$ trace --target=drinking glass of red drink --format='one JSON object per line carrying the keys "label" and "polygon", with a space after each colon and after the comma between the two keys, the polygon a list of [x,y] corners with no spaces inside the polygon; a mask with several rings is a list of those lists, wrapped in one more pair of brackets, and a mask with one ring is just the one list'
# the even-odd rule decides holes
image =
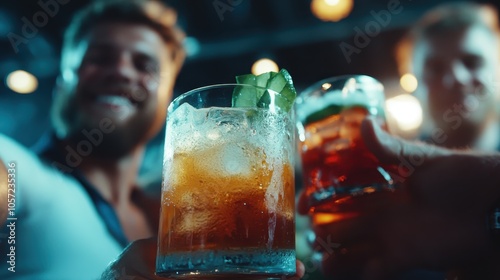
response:
{"label": "drinking glass of red drink", "polygon": [[334,218],[332,213],[339,212],[342,207],[354,201],[354,197],[384,191],[393,190],[394,184],[390,171],[391,166],[383,166],[366,147],[361,137],[361,123],[365,117],[372,116],[377,119],[382,127],[386,127],[384,108],[384,89],[382,84],[374,78],[363,75],[352,75],[331,78],[323,80],[309,87],[299,95],[296,101],[297,126],[299,135],[299,146],[302,164],[305,191],[309,201],[314,223],[328,222]]}

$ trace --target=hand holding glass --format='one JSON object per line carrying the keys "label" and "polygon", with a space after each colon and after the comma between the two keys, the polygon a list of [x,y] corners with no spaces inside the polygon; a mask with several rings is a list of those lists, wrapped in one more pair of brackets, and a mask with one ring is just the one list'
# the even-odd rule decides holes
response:
{"label": "hand holding glass", "polygon": [[[352,202],[354,197],[394,189],[394,183],[390,173],[390,167],[383,166],[366,147],[361,137],[361,123],[365,117],[370,115],[376,118],[383,127],[385,127],[384,100],[383,85],[376,80],[368,76],[357,75],[336,77],[324,80],[317,83],[308,88],[296,100],[297,124],[300,140],[300,149],[306,194],[309,198],[309,204],[313,213],[333,213],[348,202]],[[316,223],[327,222],[329,215],[317,216],[313,219]],[[320,221],[317,217],[327,217],[326,221]]]}

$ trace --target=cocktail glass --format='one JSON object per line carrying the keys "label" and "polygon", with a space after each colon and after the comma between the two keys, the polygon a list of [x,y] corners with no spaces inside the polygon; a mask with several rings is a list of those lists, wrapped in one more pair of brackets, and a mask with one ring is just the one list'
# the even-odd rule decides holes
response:
{"label": "cocktail glass", "polygon": [[300,140],[299,144],[305,188],[313,218],[313,223],[318,224],[330,222],[337,218],[336,212],[342,212],[353,202],[353,198],[368,194],[394,190],[394,181],[391,175],[391,166],[382,165],[366,147],[361,137],[360,127],[364,117],[371,116],[375,117],[382,127],[386,127],[384,108],[384,94],[383,85],[372,77],[361,75],[352,75],[326,79],[314,84],[302,92],[296,100],[297,127]]}
{"label": "cocktail glass", "polygon": [[294,275],[295,269],[294,172],[294,111],[287,112],[274,105],[273,101],[280,98],[278,93],[268,90],[270,103],[266,106],[238,108],[232,106],[232,99],[235,92],[251,95],[262,89],[247,85],[215,85],[189,91],[174,100],[168,109],[165,146],[161,212],[156,269],[158,275],[174,278],[187,278],[228,277],[232,278],[259,277],[280,279],[284,275]]}

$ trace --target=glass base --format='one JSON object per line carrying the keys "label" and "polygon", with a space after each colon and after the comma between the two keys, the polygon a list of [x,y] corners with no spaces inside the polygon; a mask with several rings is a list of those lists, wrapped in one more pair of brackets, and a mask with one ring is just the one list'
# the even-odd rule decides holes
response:
{"label": "glass base", "polygon": [[295,250],[291,249],[282,249],[264,250],[260,249],[235,251],[234,250],[228,251],[221,250],[215,251],[203,251],[179,253],[171,253],[167,255],[160,255],[157,259],[156,274],[163,277],[179,279],[204,279],[211,278],[252,279],[283,279],[283,275],[294,275],[296,271],[296,261]]}
{"label": "glass base", "polygon": [[[342,203],[356,197],[363,196],[370,194],[390,191],[391,193],[397,189],[396,183],[392,177],[391,173],[387,171],[384,167],[379,166],[375,168],[358,168],[342,175],[334,175],[330,174],[330,178],[327,180],[322,180],[322,184],[328,184],[325,182],[331,182],[331,185],[321,186],[312,186],[317,190],[309,195],[309,205],[313,207],[327,203]],[[342,177],[348,177],[342,180],[339,179]],[[393,167],[388,167],[393,171]]]}
{"label": "glass base", "polygon": [[378,183],[374,184],[361,185],[349,186],[332,186],[324,188],[322,190],[315,193],[311,194],[310,199],[310,205],[313,206],[320,205],[326,202],[332,202],[340,203],[350,198],[370,194],[382,192],[393,192],[396,188],[394,184],[388,183]]}

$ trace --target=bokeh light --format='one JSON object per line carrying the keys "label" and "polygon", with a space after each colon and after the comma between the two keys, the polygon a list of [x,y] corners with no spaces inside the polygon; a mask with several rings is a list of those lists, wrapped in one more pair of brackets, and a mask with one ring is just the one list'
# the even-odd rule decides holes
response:
{"label": "bokeh light", "polygon": [[409,93],[411,93],[415,91],[417,89],[418,85],[418,81],[416,77],[413,74],[409,73],[405,73],[400,79],[400,84],[403,89],[404,90]]}
{"label": "bokeh light", "polygon": [[407,94],[403,94],[395,97],[391,98],[386,101],[386,106],[388,114],[390,114],[392,118],[396,123],[396,124],[401,131],[409,131],[417,129],[422,125],[423,119],[423,111],[420,103],[417,98],[411,95]]}
{"label": "bokeh light", "polygon": [[322,85],[322,90],[326,91],[331,88],[332,84],[330,83],[325,83],[323,84]]}
{"label": "bokeh light", "polygon": [[258,60],[252,65],[251,73],[255,75],[259,75],[268,72],[272,71],[275,72],[279,72],[279,68],[277,64],[272,60],[267,58],[263,58]]}
{"label": "bokeh light", "polygon": [[336,22],[341,20],[347,17],[351,12],[353,8],[353,0],[313,0],[311,3],[311,10],[314,15],[319,19],[323,21],[331,21]]}
{"label": "bokeh light", "polygon": [[36,77],[30,73],[23,70],[16,70],[8,75],[6,79],[6,83],[9,88],[15,92],[22,94],[26,94],[34,92],[38,86],[38,81]]}

